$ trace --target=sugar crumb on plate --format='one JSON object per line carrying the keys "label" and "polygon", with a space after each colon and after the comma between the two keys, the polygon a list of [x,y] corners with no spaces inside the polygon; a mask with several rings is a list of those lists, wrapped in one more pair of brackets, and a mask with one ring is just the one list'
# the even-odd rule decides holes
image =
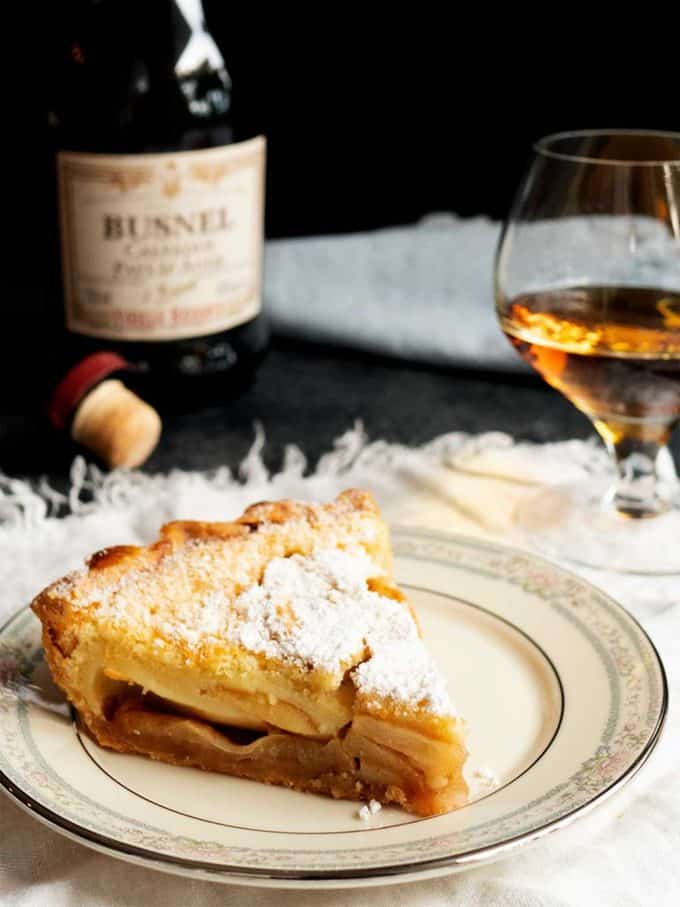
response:
{"label": "sugar crumb on plate", "polygon": [[368,821],[382,809],[382,804],[378,801],[374,799],[371,799],[368,804],[362,805],[357,812],[357,817],[363,821]]}
{"label": "sugar crumb on plate", "polygon": [[471,768],[466,772],[466,778],[470,791],[470,799],[478,799],[488,794],[500,786],[500,780],[496,772],[492,769],[486,766],[479,766],[481,767]]}

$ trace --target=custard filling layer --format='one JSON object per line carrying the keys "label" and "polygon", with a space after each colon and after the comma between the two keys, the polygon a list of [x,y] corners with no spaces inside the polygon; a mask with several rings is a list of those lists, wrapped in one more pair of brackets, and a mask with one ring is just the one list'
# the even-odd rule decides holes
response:
{"label": "custard filling layer", "polygon": [[133,684],[180,708],[187,709],[213,723],[234,725],[241,728],[265,730],[270,725],[288,732],[306,736],[328,738],[333,736],[351,720],[355,692],[350,680],[342,684],[336,689],[311,691],[296,689],[282,677],[263,672],[251,672],[247,678],[248,689],[236,688],[240,678],[231,676],[227,685],[213,676],[201,676],[194,671],[189,672],[170,666],[148,668],[135,660],[122,656],[110,657],[110,652],[102,672],[106,678],[119,684]]}
{"label": "custard filling layer", "polygon": [[[305,763],[306,771],[310,770],[310,760],[327,759],[330,751],[325,748],[331,742],[335,743],[333,750],[339,760],[335,769],[359,772],[365,781],[383,784],[425,783],[433,790],[443,789],[450,781],[452,743],[438,740],[411,727],[377,720],[368,715],[358,714],[329,739],[291,733],[272,722],[240,724],[227,716],[232,713],[229,705],[214,709],[212,715],[185,702],[161,696],[157,691],[125,680],[125,689],[112,701],[116,704],[110,717],[115,720],[121,712],[126,714],[126,721],[134,725],[136,718],[140,725],[133,731],[138,737],[137,743],[144,746],[144,736],[149,717],[155,719],[155,734],[163,718],[191,718],[195,733],[196,718],[209,735],[206,741],[211,747],[239,758],[256,758],[275,753],[284,746],[283,739],[298,740],[295,750],[298,759]],[[115,675],[112,679],[122,683],[122,675],[108,668],[106,673]]]}

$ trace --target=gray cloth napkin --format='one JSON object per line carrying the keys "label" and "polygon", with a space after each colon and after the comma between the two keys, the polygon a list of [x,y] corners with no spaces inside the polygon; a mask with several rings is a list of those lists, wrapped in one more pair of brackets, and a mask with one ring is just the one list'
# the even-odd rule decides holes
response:
{"label": "gray cloth napkin", "polygon": [[502,334],[495,316],[493,296],[493,262],[500,226],[484,217],[465,219],[446,214],[431,215],[417,225],[350,235],[271,241],[266,250],[265,297],[275,330],[283,335],[381,353],[430,364],[509,370],[517,370],[525,367]]}
{"label": "gray cloth napkin", "polygon": [[[281,334],[392,355],[429,364],[507,370],[527,369],[502,335],[495,316],[493,294],[493,259],[501,227],[484,217],[464,219],[448,214],[435,214],[412,226],[344,236],[275,241],[267,245],[265,294],[275,327]],[[680,260],[678,239],[664,221],[640,215],[579,214],[574,216],[517,223],[512,240],[513,253],[503,274],[504,290],[512,296],[524,292],[587,285],[664,287],[677,293],[680,289]]]}

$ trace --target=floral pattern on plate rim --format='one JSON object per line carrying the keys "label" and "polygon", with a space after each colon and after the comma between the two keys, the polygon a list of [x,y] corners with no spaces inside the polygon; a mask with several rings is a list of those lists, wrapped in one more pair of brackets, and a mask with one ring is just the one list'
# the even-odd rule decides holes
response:
{"label": "floral pattern on plate rim", "polygon": [[458,831],[394,845],[328,850],[233,847],[219,842],[176,835],[121,815],[89,798],[65,782],[43,758],[32,739],[28,717],[31,675],[42,659],[38,627],[31,613],[24,610],[9,621],[0,635],[0,708],[4,740],[0,756],[0,768],[12,787],[72,825],[102,839],[102,845],[138,853],[140,857],[177,860],[218,870],[322,873],[369,870],[408,864],[404,871],[495,847],[521,837],[535,837],[540,830],[584,808],[630,773],[652,747],[664,715],[666,695],[665,678],[657,654],[643,630],[625,610],[592,585],[533,555],[482,541],[419,530],[394,531],[394,554],[449,565],[516,585],[545,602],[577,627],[602,659],[612,691],[610,712],[597,747],[572,775],[524,806],[499,818]]}

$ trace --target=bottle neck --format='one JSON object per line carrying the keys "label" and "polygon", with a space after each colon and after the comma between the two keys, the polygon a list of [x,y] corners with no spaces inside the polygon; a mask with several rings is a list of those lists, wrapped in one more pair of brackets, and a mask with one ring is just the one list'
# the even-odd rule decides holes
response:
{"label": "bottle neck", "polygon": [[139,55],[148,71],[150,87],[160,93],[178,84],[191,115],[199,119],[223,116],[229,110],[231,83],[223,57],[213,37],[207,29],[201,0],[145,0],[143,20],[138,25],[140,42]]}
{"label": "bottle neck", "polygon": [[[49,116],[60,147],[72,150],[124,152],[176,150],[209,144],[227,144],[231,139],[231,84],[221,52],[206,27],[201,0],[71,0],[57,30],[57,72],[52,84],[54,102]],[[203,130],[221,129],[221,133],[206,137]]]}
{"label": "bottle neck", "polygon": [[175,59],[173,63],[173,70],[191,112],[196,118],[211,117],[222,117],[228,113],[231,102],[231,81],[222,55],[214,39],[207,29],[201,0],[173,0],[175,16],[182,20],[175,25],[174,35]]}
{"label": "bottle neck", "polygon": [[[215,73],[223,73],[228,78],[224,59],[215,41],[206,26],[202,0],[173,0],[176,13],[184,20],[178,24],[176,34],[183,39],[175,44],[177,55],[174,67],[175,73],[181,77],[190,75],[198,70],[206,67]],[[185,38],[185,28],[189,29],[188,41]]]}

